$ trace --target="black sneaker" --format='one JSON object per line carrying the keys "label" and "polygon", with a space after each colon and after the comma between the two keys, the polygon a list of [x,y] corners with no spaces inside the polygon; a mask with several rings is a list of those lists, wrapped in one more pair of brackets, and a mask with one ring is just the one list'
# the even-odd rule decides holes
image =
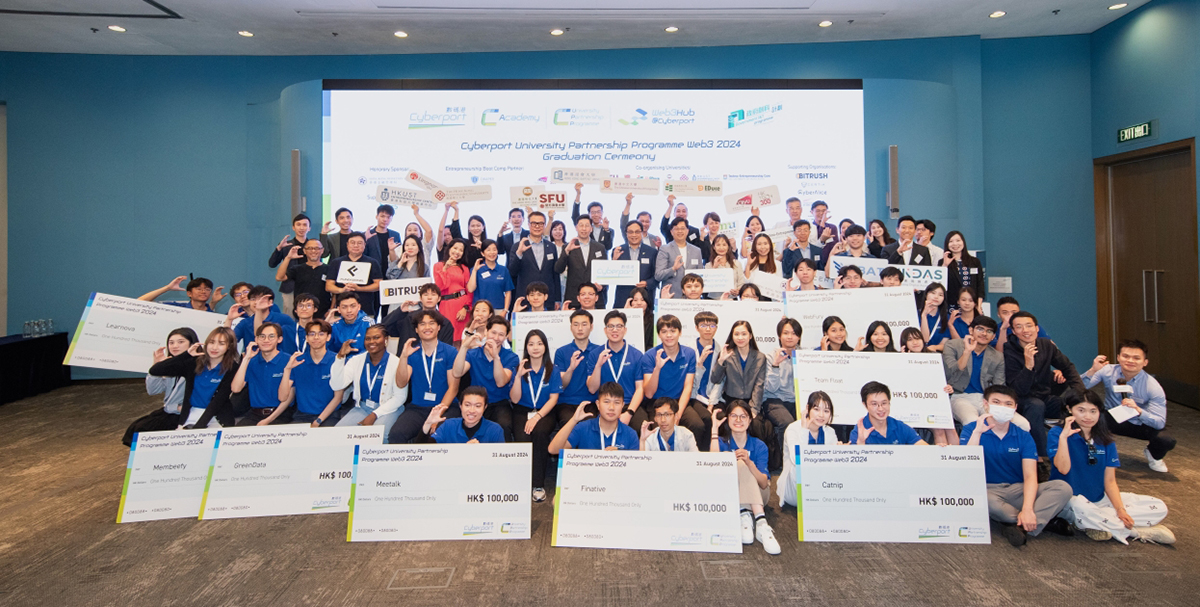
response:
{"label": "black sneaker", "polygon": [[1069,537],[1074,536],[1074,529],[1068,521],[1060,517],[1054,517],[1043,527],[1044,531],[1050,532],[1055,534]]}
{"label": "black sneaker", "polygon": [[1027,533],[1018,525],[1006,525],[1002,530],[1002,534],[1009,542],[1014,547],[1020,547],[1026,543]]}

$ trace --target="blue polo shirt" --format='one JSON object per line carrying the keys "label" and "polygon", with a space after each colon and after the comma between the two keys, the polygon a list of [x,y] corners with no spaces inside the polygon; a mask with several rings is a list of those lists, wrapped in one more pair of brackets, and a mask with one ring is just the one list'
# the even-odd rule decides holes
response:
{"label": "blue polo shirt", "polygon": [[[440,404],[449,387],[447,372],[451,370],[458,351],[451,345],[438,341],[432,357],[426,356],[422,347],[408,357],[407,362],[411,369],[409,386],[411,403],[414,407],[430,408]],[[427,375],[427,368],[432,377],[432,382]]]}
{"label": "blue polo shirt", "polygon": [[[668,360],[660,371],[658,385],[655,394],[651,395],[647,394],[647,398],[660,398],[665,397],[677,399],[681,397],[684,384],[687,374],[695,374],[697,368],[696,351],[686,346],[681,345],[674,361]],[[653,374],[659,354],[664,349],[661,344],[649,350],[643,357],[643,364],[642,373],[646,376]]]}
{"label": "blue polo shirt", "polygon": [[222,370],[220,364],[216,367],[211,369],[206,369],[195,376],[189,402],[190,407],[198,409],[205,409],[211,401],[225,374]]}
{"label": "blue polo shirt", "polygon": [[925,317],[930,333],[930,337],[926,344],[931,346],[939,344],[950,337],[949,331],[947,327],[941,324],[940,318],[940,314],[936,313],[933,315],[928,315]]}
{"label": "blue polo shirt", "polygon": [[[598,360],[601,353],[607,346],[603,346],[588,357],[587,362],[586,375],[590,376],[599,364],[601,368],[600,385],[610,382],[615,382],[623,387],[625,404],[629,404],[636,389],[636,383],[643,380],[642,372],[644,355],[626,342],[620,351],[613,352],[609,360],[601,365]],[[614,370],[619,375],[614,375]]]}
{"label": "blue polo shirt", "polygon": [[[194,309],[190,300],[176,300],[172,301],[156,302],[165,305],[191,309]],[[205,311],[212,312],[213,310],[209,303],[205,303]]]}
{"label": "blue polo shirt", "polygon": [[496,311],[505,309],[505,293],[513,291],[514,285],[510,273],[505,265],[498,263],[494,269],[488,268],[486,262],[476,271],[476,289],[474,293],[475,300],[484,299],[488,300]]}
{"label": "blue polo shirt", "polygon": [[372,323],[365,314],[360,311],[359,315],[354,323],[346,323],[343,319],[331,324],[332,332],[331,339],[328,344],[328,348],[334,352],[339,352],[343,344],[351,339],[355,339],[353,347],[357,348],[357,352],[351,352],[348,358],[365,352],[365,333]]}
{"label": "blue polo shirt", "polygon": [[972,350],[971,356],[972,360],[971,364],[972,366],[971,377],[964,391],[967,394],[984,392],[981,383],[981,374],[982,364],[986,351],[983,353],[976,353]]}
{"label": "blue polo shirt", "polygon": [[720,350],[721,345],[714,340],[712,353],[701,363],[699,360],[699,356],[705,348],[697,338],[695,354],[698,366],[697,369],[701,373],[695,380],[700,387],[700,394],[706,396],[705,389],[710,381],[711,373],[717,354]]}
{"label": "blue polo shirt", "polygon": [[[462,418],[452,418],[442,422],[431,436],[437,443],[465,443],[470,440],[465,431]],[[497,423],[481,418],[478,429],[472,438],[481,443],[505,443],[504,431]]]}
{"label": "blue polo shirt", "polygon": [[[867,445],[912,445],[922,440],[912,428],[903,422],[889,416],[887,420],[887,437],[881,436],[878,431],[869,433],[866,441]],[[858,429],[856,424],[851,431],[849,444],[857,444]],[[868,415],[862,419],[864,427],[869,429],[871,423]]]}
{"label": "blue polo shirt", "polygon": [[254,356],[249,362],[245,375],[250,403],[253,408],[267,408],[279,406],[278,391],[286,365],[291,356],[279,351],[269,362],[264,359],[261,353]]}
{"label": "blue polo shirt", "polygon": [[[296,351],[296,334],[297,329],[295,320],[272,307],[264,322],[270,322],[278,324],[283,330],[282,338],[277,349],[288,357]],[[234,332],[243,352],[249,344],[255,341],[253,317],[248,317],[234,327]]]}
{"label": "blue polo shirt", "polygon": [[[1094,445],[1095,464],[1088,464],[1089,448],[1080,432],[1069,437],[1068,444],[1071,465],[1070,472],[1064,476],[1055,465],[1051,466],[1050,480],[1064,480],[1070,484],[1075,495],[1080,495],[1092,502],[1097,502],[1105,496],[1104,487],[1104,479],[1106,468],[1110,467],[1114,468],[1121,467],[1115,442],[1104,445]],[[1053,460],[1058,450],[1062,427],[1055,427],[1050,430],[1047,439],[1048,456]]]}
{"label": "blue polo shirt", "polygon": [[292,369],[290,376],[295,390],[295,397],[296,407],[299,412],[312,415],[320,415],[333,398],[334,390],[330,387],[331,367],[336,357],[335,353],[327,349],[319,362],[313,361],[311,354],[305,354],[300,357],[301,364]]}
{"label": "blue polo shirt", "polygon": [[531,371],[520,380],[521,396],[517,404],[533,409],[541,409],[548,401],[551,395],[562,393],[561,376],[557,368],[549,370],[550,375],[548,383],[543,383],[547,370],[544,366],[540,371]]}
{"label": "blue polo shirt", "polygon": [[[1030,433],[1010,423],[1008,431],[1001,440],[992,430],[985,431],[980,438],[980,444],[984,453],[985,476],[987,484],[1016,484],[1024,482],[1023,460],[1037,460],[1038,456],[1035,444]],[[972,422],[963,427],[960,437],[960,445],[967,445],[978,423]]]}
{"label": "blue polo shirt", "polygon": [[[489,361],[483,347],[476,347],[468,351],[465,356],[465,361],[471,364],[469,374],[472,385],[485,387],[489,404],[509,400],[508,389],[510,384],[497,385],[495,381],[493,361]],[[501,347],[499,354],[501,365],[515,376],[517,367],[520,363],[519,357],[510,350]]]}
{"label": "blue polo shirt", "polygon": [[754,463],[759,472],[770,476],[768,465],[768,447],[759,439],[751,436],[747,436],[745,444],[740,447],[735,442],[732,437],[728,439],[719,439],[720,452],[733,452],[740,448],[746,449],[750,454],[750,458]]}
{"label": "blue polo shirt", "polygon": [[603,436],[603,447],[600,443],[602,439],[598,417],[592,417],[576,424],[568,438],[568,443],[575,449],[601,450],[614,444],[619,450],[636,451],[640,449],[640,443],[636,432],[625,424],[618,421],[617,430],[612,434]]}
{"label": "blue polo shirt", "polygon": [[553,362],[556,372],[560,373],[560,385],[561,383],[561,374],[569,368],[572,356],[576,352],[582,352],[583,358],[573,373],[570,382],[562,387],[559,403],[577,405],[585,401],[593,402],[597,399],[595,393],[589,392],[586,385],[587,374],[587,362],[593,354],[597,353],[602,347],[593,343],[589,343],[586,349],[580,350],[573,340],[556,350]]}

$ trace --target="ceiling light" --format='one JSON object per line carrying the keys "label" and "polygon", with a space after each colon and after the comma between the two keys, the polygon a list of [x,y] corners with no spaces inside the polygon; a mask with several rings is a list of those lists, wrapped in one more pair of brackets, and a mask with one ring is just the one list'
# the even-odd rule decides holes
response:
{"label": "ceiling light", "polygon": [[665,28],[665,32],[670,33],[674,33],[679,31],[679,28],[674,26],[670,26]]}
{"label": "ceiling light", "polygon": [[561,36],[564,32],[564,30],[560,29],[554,29],[550,31],[550,34],[554,36]]}
{"label": "ceiling light", "polygon": [[400,38],[404,38],[409,37],[407,33],[403,31],[396,31],[394,34],[395,37]]}
{"label": "ceiling light", "polygon": [[819,27],[829,27],[833,25],[832,21],[827,20],[819,23]]}
{"label": "ceiling light", "polygon": [[1119,10],[1124,8],[1128,6],[1128,4],[1126,3],[1117,3],[1119,4],[1115,4],[1108,7],[1109,10]]}
{"label": "ceiling light", "polygon": [[1002,17],[1006,15],[1006,11],[994,11],[988,16],[991,18],[998,18]]}
{"label": "ceiling light", "polygon": [[126,32],[126,28],[116,25],[111,25],[107,28],[115,32]]}
{"label": "ceiling light", "polygon": [[238,32],[238,34],[244,37],[253,37],[254,35],[252,32],[244,30]]}

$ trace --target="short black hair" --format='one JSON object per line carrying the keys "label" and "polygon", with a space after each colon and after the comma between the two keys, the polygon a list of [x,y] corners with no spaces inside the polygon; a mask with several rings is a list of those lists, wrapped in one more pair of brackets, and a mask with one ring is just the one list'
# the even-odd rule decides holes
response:
{"label": "short black hair", "polygon": [[531,293],[539,293],[549,296],[549,289],[545,282],[535,281],[528,284],[526,288],[526,297]]}
{"label": "short black hair", "polygon": [[418,296],[422,296],[429,292],[432,292],[436,294],[440,297],[441,295],[440,290],[434,282],[430,282],[421,285],[418,289]]}
{"label": "short black hair", "polygon": [[506,329],[506,334],[511,334],[511,325],[507,319],[499,315],[494,315],[489,318],[486,324],[486,330],[490,330],[494,325],[503,325]]}
{"label": "short black hair", "polygon": [[411,321],[414,328],[418,326],[426,317],[431,318],[441,326],[445,323],[445,318],[438,312],[434,310],[421,309],[412,313],[410,316]]}
{"label": "short black hair", "polygon": [[627,323],[627,316],[622,312],[618,310],[610,310],[606,315],[604,319],[605,325],[612,319],[619,318],[623,323]]}
{"label": "short black hair", "polygon": [[995,320],[987,316],[980,314],[976,314],[970,325],[970,329],[979,326],[990,329],[994,332],[998,330],[998,326]]}
{"label": "short black hair", "polygon": [[349,208],[343,207],[338,209],[335,213],[335,219],[340,217],[343,212],[348,213],[353,217],[353,213]]}
{"label": "short black hair", "polygon": [[653,404],[653,408],[655,411],[659,408],[666,406],[670,407],[672,413],[677,413],[679,409],[679,405],[677,400],[672,398],[663,397],[655,400]]}
{"label": "short black hair", "polygon": [[264,296],[268,296],[274,299],[274,292],[270,287],[263,285],[259,285],[252,287],[247,297],[252,300],[257,299]]}
{"label": "short black hair", "polygon": [[585,221],[591,225],[592,223],[590,216],[586,214],[581,214],[577,219],[576,217],[575,224],[578,225],[581,221]]}
{"label": "short black hair", "polygon": [[619,383],[613,382],[606,382],[600,386],[599,390],[597,393],[597,400],[602,397],[607,396],[611,396],[623,401],[624,399],[624,389]]}
{"label": "short black hair", "polygon": [[827,208],[828,208],[828,205],[822,200],[817,200],[812,203],[810,207],[810,210],[814,210],[819,206],[823,206]]}
{"label": "short black hair", "polygon": [[682,224],[686,227],[688,227],[688,222],[686,218],[680,217],[675,217],[669,224],[669,228],[673,230],[677,225]]}
{"label": "short black hair", "polygon": [[845,277],[848,273],[853,272],[859,275],[860,279],[863,275],[862,271],[857,265],[849,264],[841,267],[838,271],[839,277]]}
{"label": "short black hair", "polygon": [[681,288],[685,285],[694,282],[699,282],[702,289],[704,287],[704,283],[703,279],[700,275],[693,273],[687,273],[681,280]]}
{"label": "short black hair", "polygon": [[304,213],[300,213],[293,217],[292,225],[301,220],[305,220],[311,223],[311,219]]}
{"label": "short black hair", "polygon": [[936,224],[932,220],[926,219],[921,219],[916,222],[917,226],[924,225],[926,229],[928,229],[930,233],[936,233]]}
{"label": "short black hair", "polygon": [[355,238],[362,238],[365,244],[366,237],[364,233],[356,231],[351,231],[345,238],[346,242]]}
{"label": "short black hair", "polygon": [[345,301],[352,300],[361,304],[358,299],[354,292],[344,292],[336,295],[334,302],[334,307],[338,306]]}
{"label": "short black hair", "polygon": [[679,331],[682,331],[682,324],[678,317],[670,314],[665,314],[659,318],[656,324],[656,332],[660,333],[665,328],[673,328]]}
{"label": "short black hair", "polygon": [[211,280],[202,277],[198,277],[193,279],[189,281],[186,287],[186,291],[190,291],[197,287],[204,286],[211,290],[213,288],[213,284]]}
{"label": "short black hair", "polygon": [[904,276],[903,272],[897,267],[889,265],[881,270],[879,274],[880,279],[891,277],[898,277],[902,283],[903,282]]}
{"label": "short black hair", "polygon": [[1015,322],[1018,318],[1028,318],[1032,320],[1036,326],[1039,324],[1036,317],[1030,312],[1022,310],[1015,313],[1009,318],[1009,325],[1013,326]]}
{"label": "short black hair", "polygon": [[802,327],[797,319],[784,317],[777,325],[776,329],[777,333],[777,337],[782,338],[782,331],[784,327],[791,327],[798,339],[802,337]]}
{"label": "short black hair", "polygon": [[900,217],[897,221],[897,227],[906,221],[912,222],[915,228],[916,220],[910,215],[906,215]]}
{"label": "short black hair", "polygon": [[1000,298],[997,302],[997,309],[1003,305],[1009,304],[1016,305],[1020,307],[1018,300],[1014,297],[1010,296],[1005,296]]}
{"label": "short black hair", "polygon": [[1014,389],[1004,384],[993,384],[984,390],[983,397],[986,401],[993,394],[997,393],[1012,398],[1014,402],[1019,402],[1019,395]]}
{"label": "short black hair", "polygon": [[1148,346],[1143,342],[1136,339],[1126,339],[1119,342],[1118,347],[1118,355],[1122,349],[1137,349],[1141,351],[1144,357],[1148,358]]}
{"label": "short black hair", "polygon": [[282,328],[279,324],[272,322],[263,322],[255,331],[255,336],[261,335],[263,331],[269,328],[274,329],[277,337],[281,338],[283,337]]}
{"label": "short black hair", "polygon": [[810,222],[804,219],[800,219],[793,223],[792,228],[794,230],[798,229],[803,226],[811,226]]}
{"label": "short black hair", "polygon": [[593,208],[598,207],[600,207],[602,211],[603,209],[603,204],[597,201],[592,201],[594,202],[589,203],[586,209],[590,212]]}
{"label": "short black hair", "polygon": [[849,227],[845,230],[844,236],[847,237],[854,235],[859,235],[866,236],[867,233],[865,227],[856,224]]}
{"label": "short black hair", "polygon": [[582,283],[578,288],[581,292],[583,288],[588,288],[592,290],[594,294],[599,293],[594,283]]}
{"label": "short black hair", "polygon": [[474,396],[481,397],[486,408],[488,401],[488,397],[487,390],[481,386],[470,386],[464,390],[461,396],[461,399],[464,403],[467,396]]}
{"label": "short black hair", "polygon": [[376,214],[383,213],[387,214],[389,216],[395,216],[395,210],[393,206],[389,204],[380,204],[376,210]]}
{"label": "short black hair", "polygon": [[580,310],[576,310],[570,315],[569,319],[572,323],[575,318],[581,316],[586,317],[589,322],[594,324],[594,319],[591,313],[585,310],[578,309]]}
{"label": "short black hair", "polygon": [[881,393],[885,394],[890,401],[891,397],[891,393],[888,386],[878,381],[869,381],[861,387],[860,394],[861,399],[865,406],[869,395]]}

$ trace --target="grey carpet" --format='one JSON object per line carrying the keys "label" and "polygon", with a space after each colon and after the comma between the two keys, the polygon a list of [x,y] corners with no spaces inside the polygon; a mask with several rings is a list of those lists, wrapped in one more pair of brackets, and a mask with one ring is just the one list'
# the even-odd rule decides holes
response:
{"label": "grey carpet", "polygon": [[213,521],[179,520],[118,525],[114,523],[128,451],[119,440],[129,421],[152,410],[160,400],[146,395],[140,384],[78,385],[0,408],[0,605],[231,605],[551,605],[559,607],[670,604],[762,606],[787,604],[850,605],[1096,605],[1179,606],[1200,604],[1198,509],[1192,503],[1200,497],[1200,412],[1172,405],[1169,426],[1181,445],[1166,459],[1172,471],[1164,475],[1147,470],[1140,443],[1118,438],[1124,466],[1117,474],[1123,490],[1160,496],[1172,510],[1165,522],[1180,539],[1174,547],[1043,536],[1015,550],[995,532],[991,546],[949,546],[798,543],[794,509],[767,509],[784,552],[778,557],[767,556],[756,543],[740,555],[727,555],[551,548],[551,502],[534,505],[531,541],[345,543],[346,514]]}

